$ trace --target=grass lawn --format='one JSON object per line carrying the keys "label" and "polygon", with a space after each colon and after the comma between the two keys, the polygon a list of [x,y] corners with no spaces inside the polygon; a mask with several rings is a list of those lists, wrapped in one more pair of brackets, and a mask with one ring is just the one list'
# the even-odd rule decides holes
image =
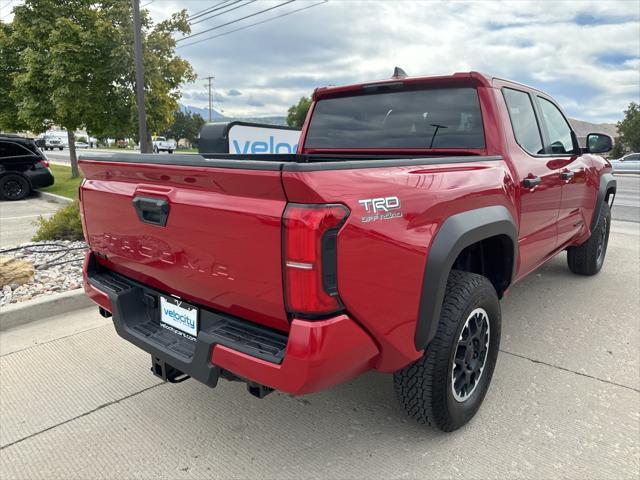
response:
{"label": "grass lawn", "polygon": [[50,164],[50,168],[52,171],[56,182],[52,186],[40,189],[42,191],[51,193],[74,199],[78,199],[78,188],[82,179],[81,177],[75,178],[71,178],[71,168],[65,166],[54,164]]}

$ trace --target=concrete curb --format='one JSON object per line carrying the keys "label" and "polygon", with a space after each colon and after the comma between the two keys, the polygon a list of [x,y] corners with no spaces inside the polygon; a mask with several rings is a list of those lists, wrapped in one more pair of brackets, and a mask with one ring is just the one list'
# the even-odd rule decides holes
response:
{"label": "concrete curb", "polygon": [[49,202],[58,203],[64,205],[72,204],[73,200],[59,195],[47,192],[44,192],[36,190],[35,195]]}
{"label": "concrete curb", "polygon": [[1,307],[0,312],[0,331],[5,330],[31,322],[54,316],[63,314],[80,309],[89,307],[94,304],[85,293],[83,289],[78,289],[56,294],[48,295],[25,301]]}

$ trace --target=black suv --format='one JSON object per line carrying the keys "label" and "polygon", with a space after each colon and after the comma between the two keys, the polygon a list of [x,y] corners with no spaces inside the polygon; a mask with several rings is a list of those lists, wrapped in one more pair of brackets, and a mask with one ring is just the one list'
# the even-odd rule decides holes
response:
{"label": "black suv", "polygon": [[53,185],[54,179],[46,158],[33,139],[10,134],[0,134],[0,198],[7,200],[19,200],[25,198],[32,190]]}

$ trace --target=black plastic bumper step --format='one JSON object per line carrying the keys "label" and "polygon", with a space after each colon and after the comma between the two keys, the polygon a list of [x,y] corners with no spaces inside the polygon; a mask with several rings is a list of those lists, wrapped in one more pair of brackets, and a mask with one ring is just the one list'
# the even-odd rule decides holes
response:
{"label": "black plastic bumper step", "polygon": [[148,287],[116,273],[97,266],[93,258],[88,271],[89,281],[93,286],[109,295],[113,308],[113,319],[119,334],[140,347],[195,378],[197,374],[189,369],[187,365],[196,363],[195,358],[205,350],[208,364],[213,346],[218,344],[260,359],[278,364],[283,360],[288,338],[284,333],[202,307],[196,304],[199,310],[199,331],[196,339],[184,336],[166,328],[160,323],[159,296],[164,293]]}

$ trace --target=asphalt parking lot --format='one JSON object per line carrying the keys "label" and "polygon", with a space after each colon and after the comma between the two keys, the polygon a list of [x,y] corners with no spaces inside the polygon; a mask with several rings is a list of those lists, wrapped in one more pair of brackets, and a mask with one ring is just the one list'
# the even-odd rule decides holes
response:
{"label": "asphalt parking lot", "polygon": [[33,194],[32,196],[22,200],[9,202],[0,200],[0,248],[4,248],[30,241],[36,231],[35,220],[40,216],[49,217],[59,209],[62,205],[56,203],[50,202]]}
{"label": "asphalt parking lot", "polygon": [[149,373],[149,357],[117,336],[110,322],[98,316],[94,308],[9,330],[0,334],[0,478],[357,478],[639,478],[640,467],[640,224],[614,221],[604,270],[597,277],[579,277],[569,273],[563,253],[514,287],[503,303],[503,333],[501,350],[491,389],[477,417],[463,429],[448,435],[417,425],[406,417],[394,398],[390,376],[372,373],[326,392],[297,398],[276,392],[261,401],[249,395],[242,384],[222,381],[214,391],[191,380],[177,385],[162,383]]}
{"label": "asphalt parking lot", "polygon": [[615,219],[633,222],[640,222],[640,175],[630,174],[623,174],[621,175],[615,175],[617,182],[617,190],[612,213],[613,218]]}

